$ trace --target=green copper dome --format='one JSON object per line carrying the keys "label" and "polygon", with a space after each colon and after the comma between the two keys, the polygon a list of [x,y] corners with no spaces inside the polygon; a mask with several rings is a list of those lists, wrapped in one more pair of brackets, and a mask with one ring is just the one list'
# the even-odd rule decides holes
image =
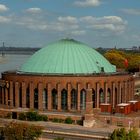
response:
{"label": "green copper dome", "polygon": [[111,65],[104,57],[95,50],[92,48],[87,46],[87,45],[80,42],[76,41],[72,39],[63,39],[48,45],[45,47],[36,52],[35,54],[30,57],[28,61],[24,64],[22,66],[19,71],[21,72],[30,73],[35,73],[54,74],[88,74],[106,72],[104,73],[116,72],[116,70],[115,66]]}

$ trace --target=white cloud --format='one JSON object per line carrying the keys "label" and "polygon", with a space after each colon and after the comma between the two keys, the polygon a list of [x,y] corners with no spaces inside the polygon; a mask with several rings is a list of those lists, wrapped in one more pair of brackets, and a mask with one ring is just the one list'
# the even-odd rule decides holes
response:
{"label": "white cloud", "polygon": [[26,9],[26,12],[33,14],[37,14],[42,12],[43,11],[39,8],[35,7],[36,8],[32,8]]}
{"label": "white cloud", "polygon": [[77,6],[82,7],[95,7],[100,5],[101,4],[100,0],[78,0],[80,1],[76,1],[73,3]]}
{"label": "white cloud", "polygon": [[71,31],[71,35],[77,36],[81,35],[85,35],[86,33],[86,31],[84,30],[74,30],[76,31]]}
{"label": "white cloud", "polygon": [[2,4],[0,4],[0,12],[4,12],[8,10],[9,8]]}
{"label": "white cloud", "polygon": [[140,15],[140,9],[121,9],[122,12],[127,14],[134,15]]}
{"label": "white cloud", "polygon": [[111,16],[97,17],[88,16],[80,18],[80,21],[85,23],[87,26],[87,28],[90,28],[98,30],[100,29],[101,30],[107,30],[115,32],[120,32],[120,33],[124,31],[126,26],[127,22],[120,17],[116,16]]}
{"label": "white cloud", "polygon": [[16,24],[24,26],[27,28],[35,30],[46,30],[48,26],[46,22],[44,21],[40,21],[40,20],[29,17],[23,17],[20,19],[16,19]]}
{"label": "white cloud", "polygon": [[74,24],[78,22],[76,17],[69,16],[65,17],[60,17],[62,16],[58,17],[58,21],[61,22],[65,23],[64,22],[66,23],[73,24]]}
{"label": "white cloud", "polygon": [[10,18],[2,16],[0,16],[0,23],[8,23],[12,20]]}

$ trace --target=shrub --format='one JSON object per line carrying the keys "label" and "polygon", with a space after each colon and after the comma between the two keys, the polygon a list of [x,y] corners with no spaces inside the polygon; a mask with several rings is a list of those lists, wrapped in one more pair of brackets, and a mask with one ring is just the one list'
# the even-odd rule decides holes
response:
{"label": "shrub", "polygon": [[57,122],[55,123],[59,122],[59,119],[58,118],[54,118],[53,117],[52,122]]}
{"label": "shrub", "polygon": [[72,124],[73,123],[73,119],[72,121],[71,117],[67,117],[65,120],[65,123],[68,124]]}
{"label": "shrub", "polygon": [[18,119],[21,120],[26,120],[26,114],[24,113],[20,113]]}
{"label": "shrub", "polygon": [[26,113],[27,120],[30,121],[36,121],[38,116],[38,114],[39,113],[30,111]]}
{"label": "shrub", "polygon": [[11,113],[7,113],[7,116],[6,114],[5,118],[10,119],[12,118],[12,114]]}
{"label": "shrub", "polygon": [[42,115],[43,121],[48,121],[48,117],[46,115]]}
{"label": "shrub", "polygon": [[58,137],[53,140],[64,140],[64,138],[62,137]]}
{"label": "shrub", "polygon": [[77,124],[79,125],[83,125],[83,120],[77,120]]}

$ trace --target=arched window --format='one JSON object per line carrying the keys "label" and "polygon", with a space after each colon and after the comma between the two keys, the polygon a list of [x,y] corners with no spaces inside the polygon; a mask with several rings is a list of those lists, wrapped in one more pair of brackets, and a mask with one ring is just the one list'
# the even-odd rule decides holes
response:
{"label": "arched window", "polygon": [[48,107],[48,95],[46,87],[43,91],[43,109],[47,109]]}
{"label": "arched window", "polygon": [[65,89],[64,88],[61,92],[61,109],[63,110],[67,110],[67,90]]}
{"label": "arched window", "polygon": [[103,90],[102,87],[99,91],[99,101],[101,103],[99,104],[104,103],[105,99]]}
{"label": "arched window", "polygon": [[34,108],[37,109],[38,109],[38,89],[36,87],[34,90]]}
{"label": "arched window", "polygon": [[57,91],[58,90],[54,89],[52,91],[52,109],[57,109],[58,99]]}
{"label": "arched window", "polygon": [[85,110],[86,106],[86,93],[85,89],[82,89],[80,93],[80,104],[81,110]]}
{"label": "arched window", "polygon": [[30,98],[29,87],[27,87],[26,92],[26,107],[29,108],[30,106]]}
{"label": "arched window", "polygon": [[96,94],[94,89],[92,89],[92,96],[93,108],[95,108],[96,100],[96,95],[94,94]]}
{"label": "arched window", "polygon": [[19,107],[22,107],[22,89],[20,85],[19,92]]}
{"label": "arched window", "polygon": [[111,103],[111,92],[110,88],[108,88],[107,93],[107,103]]}
{"label": "arched window", "polygon": [[76,110],[77,108],[77,90],[73,89],[71,91],[71,108],[72,110]]}

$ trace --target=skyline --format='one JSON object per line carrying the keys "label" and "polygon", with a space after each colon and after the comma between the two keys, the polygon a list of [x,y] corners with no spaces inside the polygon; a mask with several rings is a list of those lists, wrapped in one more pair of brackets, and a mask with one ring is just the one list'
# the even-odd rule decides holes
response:
{"label": "skyline", "polygon": [[124,0],[87,0],[63,0],[59,1],[53,0],[15,0],[11,1],[7,0],[0,0],[0,28],[1,32],[0,37],[0,47],[4,41],[6,46],[23,47],[42,47],[50,43],[60,39],[67,38],[72,38],[80,41],[85,43],[94,48],[100,47],[107,48],[111,47],[124,48],[129,48],[133,46],[140,46],[140,27],[139,29],[140,21],[140,1]]}

